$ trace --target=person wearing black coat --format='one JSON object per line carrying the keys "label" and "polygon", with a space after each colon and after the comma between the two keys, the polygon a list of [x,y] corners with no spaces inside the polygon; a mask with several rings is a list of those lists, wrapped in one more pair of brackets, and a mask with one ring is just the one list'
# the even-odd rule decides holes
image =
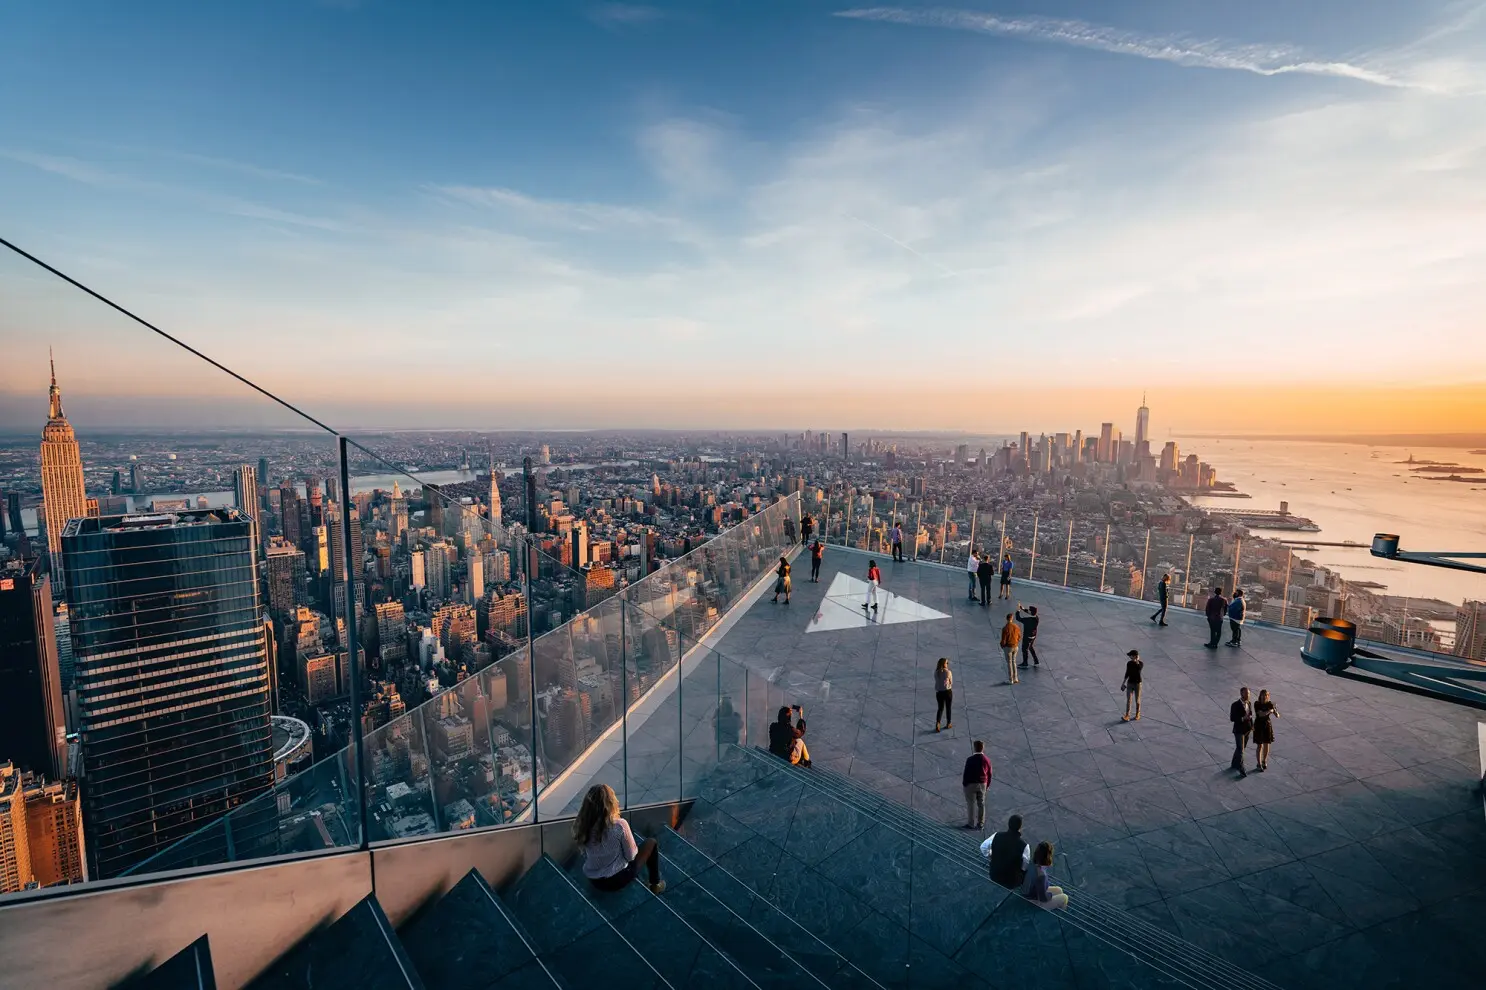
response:
{"label": "person wearing black coat", "polygon": [[1205,606],[1205,612],[1210,629],[1210,640],[1205,646],[1210,649],[1217,649],[1222,635],[1224,619],[1227,613],[1228,603],[1221,592],[1221,588],[1215,587]]}
{"label": "person wearing black coat", "polygon": [[1230,707],[1230,719],[1235,740],[1235,748],[1230,768],[1237,771],[1241,777],[1247,777],[1247,772],[1244,766],[1244,753],[1254,726],[1254,710],[1250,700],[1250,690],[1246,686],[1241,688],[1238,699]]}
{"label": "person wearing black coat", "polygon": [[1167,626],[1166,617],[1168,607],[1169,585],[1170,575],[1163,575],[1158,585],[1158,592],[1159,608],[1151,617],[1151,621],[1156,622],[1161,626]]}
{"label": "person wearing black coat", "polygon": [[977,572],[977,576],[980,587],[980,603],[983,607],[988,605],[992,583],[996,573],[996,566],[990,555],[986,554],[982,556]]}

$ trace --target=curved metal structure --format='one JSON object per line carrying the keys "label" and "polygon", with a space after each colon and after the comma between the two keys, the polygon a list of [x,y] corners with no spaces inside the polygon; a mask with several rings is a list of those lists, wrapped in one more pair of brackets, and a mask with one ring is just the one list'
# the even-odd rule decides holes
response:
{"label": "curved metal structure", "polygon": [[[1393,658],[1356,645],[1357,631],[1355,624],[1343,618],[1324,616],[1314,620],[1300,654],[1307,665],[1337,675],[1359,671],[1387,680],[1380,683],[1438,697],[1486,710],[1486,663],[1440,656],[1416,654]],[[1471,559],[1486,559],[1486,553],[1406,552],[1399,549],[1399,537],[1395,534],[1375,534],[1371,549],[1373,556],[1486,574],[1486,566],[1462,562]]]}

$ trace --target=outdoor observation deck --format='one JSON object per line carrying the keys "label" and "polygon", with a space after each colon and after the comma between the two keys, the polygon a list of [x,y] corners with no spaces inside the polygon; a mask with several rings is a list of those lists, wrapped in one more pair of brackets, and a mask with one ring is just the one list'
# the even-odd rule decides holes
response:
{"label": "outdoor observation deck", "polygon": [[[949,840],[972,847],[979,837],[954,830],[966,820],[959,773],[974,739],[984,740],[995,771],[988,796],[987,831],[1019,812],[1028,841],[1052,840],[1058,849],[1053,874],[1070,885],[1075,906],[1082,893],[1282,987],[1479,986],[1486,974],[1486,819],[1483,815],[1480,714],[1465,707],[1309,669],[1298,656],[1303,634],[1250,621],[1240,648],[1206,649],[1206,618],[1173,608],[1164,629],[1150,621],[1152,605],[1016,580],[1010,602],[971,603],[962,570],[873,556],[883,571],[882,605],[876,622],[865,619],[858,591],[870,555],[833,545],[827,549],[819,585],[808,582],[808,558],[796,563],[793,604],[771,604],[765,592],[713,644],[718,651],[772,677],[778,702],[804,705],[812,762],[944,826]],[[776,867],[840,946],[869,944],[823,906],[873,885],[944,884],[932,875],[904,877],[894,861],[895,840],[867,824],[820,862],[786,861]],[[1068,925],[1040,930],[1050,941],[1015,946],[991,937],[994,904],[945,890],[942,910],[958,915],[955,940],[928,949],[984,975],[995,972],[990,951],[1068,956],[1038,971],[1043,979],[1075,985],[1081,934]],[[1251,746],[1244,780],[1228,769],[1233,749],[1227,710],[1243,686],[1269,690],[1280,712],[1268,772],[1255,773]],[[1008,685],[997,632],[1016,602],[1039,606],[1041,667],[1022,671],[1019,685]],[[1124,654],[1133,647],[1144,659],[1143,719],[1122,723]],[[944,655],[954,670],[954,727],[936,734],[933,668]],[[696,817],[748,806],[746,789]],[[790,816],[786,798],[770,803],[772,816]],[[819,821],[814,828],[839,831],[839,822]]]}
{"label": "outdoor observation deck", "polygon": [[[867,553],[829,546],[819,584],[809,583],[809,558],[796,555],[792,604],[772,604],[769,574],[717,588],[739,559],[736,540],[721,542],[675,573],[673,590],[625,606],[621,642],[661,641],[662,621],[683,628],[697,595],[728,602],[698,639],[677,638],[676,663],[546,785],[535,820],[234,864],[213,863],[0,906],[0,939],[16,986],[301,990],[474,990],[493,986],[810,987],[988,990],[1005,987],[1255,990],[1479,985],[1486,970],[1486,820],[1482,807],[1479,714],[1469,708],[1307,668],[1298,631],[1249,622],[1242,647],[1207,650],[1203,616],[1172,609],[1167,629],[1154,626],[1149,604],[1015,580],[1010,601],[968,602],[963,570],[875,555],[884,575],[875,618],[860,609]],[[1067,911],[1046,912],[990,882],[966,821],[959,774],[974,739],[984,740],[993,763],[986,831],[1021,813],[1027,840],[1055,843],[1054,879],[1072,896]],[[605,895],[585,883],[568,818],[592,782],[615,785],[637,833],[659,840],[668,889],[657,898],[639,884]],[[1232,771],[1228,708],[1241,686],[1270,689],[1281,713],[1269,771],[1238,779]],[[997,631],[1017,601],[1040,607],[1040,665],[1008,686]],[[814,766],[796,769],[759,750],[779,706],[803,704]],[[1119,686],[1129,648],[1145,658],[1143,719],[1124,724]],[[936,734],[933,667],[945,655],[954,669],[954,727]],[[780,549],[762,529],[748,574],[766,570]],[[56,931],[86,932],[75,952],[55,952]]]}

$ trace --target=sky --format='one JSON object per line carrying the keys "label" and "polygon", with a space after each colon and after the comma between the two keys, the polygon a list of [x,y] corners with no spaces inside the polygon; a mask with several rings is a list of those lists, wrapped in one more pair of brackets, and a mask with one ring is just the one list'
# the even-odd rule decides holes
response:
{"label": "sky", "polygon": [[[1486,430],[1486,0],[1251,0],[1195,4],[1181,0],[1030,0],[869,6],[801,0],[664,4],[297,0],[225,3],[13,0],[0,8],[0,235],[335,427],[601,427],[1060,430],[1128,418],[1147,392],[1156,431]],[[267,400],[7,251],[0,254],[0,431],[40,429],[51,346],[74,422],[115,425],[226,425],[275,419]]]}

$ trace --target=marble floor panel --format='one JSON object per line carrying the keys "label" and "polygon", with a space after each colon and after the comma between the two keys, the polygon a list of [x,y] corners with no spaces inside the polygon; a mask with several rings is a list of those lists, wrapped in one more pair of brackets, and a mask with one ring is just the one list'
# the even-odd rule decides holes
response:
{"label": "marble floor panel", "polygon": [[[1030,840],[1056,843],[1055,873],[1074,887],[1285,986],[1321,985],[1331,976],[1361,988],[1391,985],[1397,965],[1358,966],[1356,959],[1386,958],[1423,919],[1451,925],[1486,897],[1486,825],[1479,788],[1476,711],[1306,668],[1296,633],[1250,623],[1241,648],[1205,650],[1206,622],[1195,612],[1172,610],[1167,629],[1150,623],[1150,607],[1017,580],[1009,602],[971,603],[959,570],[876,557],[901,622],[875,622],[863,617],[811,623],[830,595],[854,601],[866,569],[865,555],[830,546],[819,583],[797,582],[791,609],[756,603],[712,647],[806,704],[811,757],[891,800],[958,828],[965,815],[958,775],[974,740],[982,740],[994,766],[986,819],[992,829],[1019,812]],[[703,762],[685,772],[719,791],[719,811],[742,817],[697,825],[728,841],[758,826],[801,873],[768,877],[778,894],[805,904],[806,889],[902,886],[903,909],[886,905],[832,923],[846,931],[907,922],[914,901],[912,855],[871,823],[829,813],[792,839],[788,823],[803,805],[801,795],[780,789],[768,816],[746,809],[749,780],[708,783]],[[1281,713],[1268,771],[1258,774],[1252,747],[1245,752],[1247,779],[1227,769],[1234,749],[1226,712],[1241,686],[1270,689]],[[1005,944],[1005,932],[957,919],[949,929],[915,932],[914,941],[891,949],[905,964],[915,945],[969,969]],[[1038,666],[1017,670],[1021,683],[1009,685],[998,632],[1018,602],[1039,607]],[[1448,983],[1465,973],[1479,947],[1456,940],[1413,964],[1416,980]],[[1124,653],[1134,647],[1145,660],[1141,721],[1122,722]],[[953,674],[953,727],[935,732],[934,665],[948,656]],[[1018,959],[1025,973],[1076,977],[1066,953],[1050,960]],[[762,726],[750,725],[748,739],[761,740]]]}

